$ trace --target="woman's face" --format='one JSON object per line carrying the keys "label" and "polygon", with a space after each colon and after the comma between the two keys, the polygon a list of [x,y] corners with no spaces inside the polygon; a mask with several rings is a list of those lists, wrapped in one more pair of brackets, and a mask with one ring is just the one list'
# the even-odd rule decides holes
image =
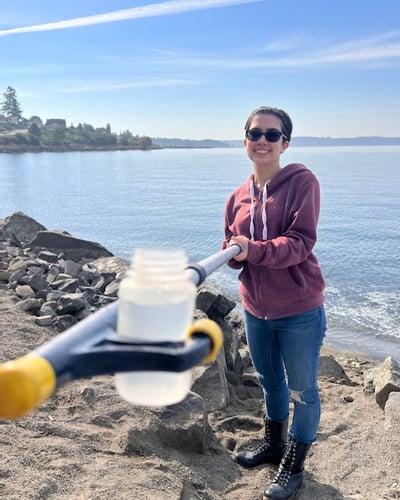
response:
{"label": "woman's face", "polygon": [[[285,142],[282,135],[277,142],[269,142],[263,135],[258,141],[252,141],[246,138],[244,139],[244,143],[248,157],[257,165],[274,166],[279,166],[280,155],[286,150],[289,144],[287,140]],[[249,129],[257,128],[264,132],[265,132],[269,129],[276,129],[282,132],[282,125],[280,119],[271,114],[256,114],[252,120]]]}

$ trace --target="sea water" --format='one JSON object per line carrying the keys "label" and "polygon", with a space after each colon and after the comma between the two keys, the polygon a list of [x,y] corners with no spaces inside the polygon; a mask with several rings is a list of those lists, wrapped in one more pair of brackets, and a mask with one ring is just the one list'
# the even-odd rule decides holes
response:
{"label": "sea water", "polygon": [[[21,154],[0,154],[0,218],[21,210],[50,229],[64,229],[74,236],[98,242],[119,257],[130,259],[135,247],[179,247],[185,250],[191,262],[196,262],[220,250],[223,237],[224,202],[231,191],[245,180],[251,172],[251,165],[243,149],[205,149]],[[328,330],[325,343],[382,358],[391,355],[400,361],[400,232],[398,225],[400,218],[400,146],[358,146],[354,147],[290,147],[281,158],[282,163],[299,162],[309,167],[319,179],[321,188],[321,212],[315,252],[324,274]],[[209,278],[239,302],[237,272],[224,265]]]}

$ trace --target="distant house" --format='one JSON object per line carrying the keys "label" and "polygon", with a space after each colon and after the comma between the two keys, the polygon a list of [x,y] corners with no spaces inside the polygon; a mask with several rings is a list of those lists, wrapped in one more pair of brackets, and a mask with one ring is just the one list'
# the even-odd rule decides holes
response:
{"label": "distant house", "polygon": [[47,119],[45,126],[48,130],[60,129],[66,129],[66,123],[65,119]]}

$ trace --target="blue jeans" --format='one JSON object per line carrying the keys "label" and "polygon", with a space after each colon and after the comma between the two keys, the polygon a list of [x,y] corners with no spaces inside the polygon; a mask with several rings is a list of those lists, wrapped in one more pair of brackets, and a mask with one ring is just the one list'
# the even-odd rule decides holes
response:
{"label": "blue jeans", "polygon": [[314,310],[284,318],[275,320],[258,319],[248,312],[244,311],[246,334],[252,361],[264,392],[267,418],[280,422],[287,421],[289,414],[289,397],[294,401],[293,419],[290,434],[299,441],[306,443],[311,443],[315,441],[320,420],[321,406],[317,381],[320,349],[326,332],[326,317],[324,307],[320,306]]}

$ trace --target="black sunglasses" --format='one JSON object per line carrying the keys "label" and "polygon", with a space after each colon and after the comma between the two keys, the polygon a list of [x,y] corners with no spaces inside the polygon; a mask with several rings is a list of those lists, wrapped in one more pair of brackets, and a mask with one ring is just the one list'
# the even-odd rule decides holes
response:
{"label": "black sunglasses", "polygon": [[285,140],[288,140],[284,133],[279,130],[274,128],[268,129],[264,132],[258,128],[253,128],[246,131],[245,135],[247,139],[253,142],[260,140],[263,135],[267,141],[273,143],[278,142],[282,135]]}

